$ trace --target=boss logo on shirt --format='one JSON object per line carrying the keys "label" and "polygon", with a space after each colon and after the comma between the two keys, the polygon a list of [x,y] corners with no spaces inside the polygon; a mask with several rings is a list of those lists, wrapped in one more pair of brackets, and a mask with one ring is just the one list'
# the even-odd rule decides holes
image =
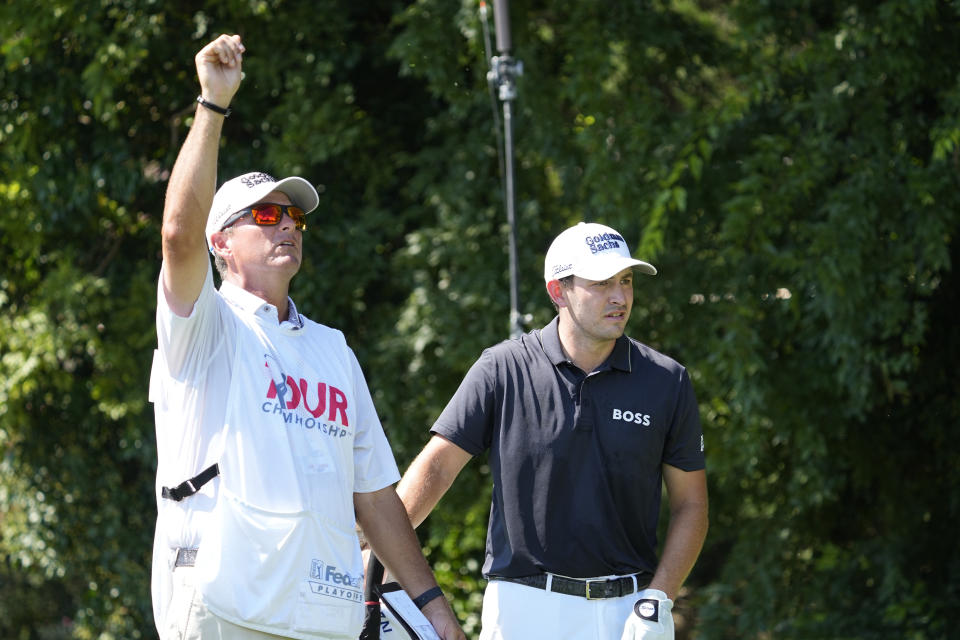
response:
{"label": "boss logo on shirt", "polygon": [[613,409],[612,419],[648,426],[651,424],[651,415],[626,410],[617,409]]}

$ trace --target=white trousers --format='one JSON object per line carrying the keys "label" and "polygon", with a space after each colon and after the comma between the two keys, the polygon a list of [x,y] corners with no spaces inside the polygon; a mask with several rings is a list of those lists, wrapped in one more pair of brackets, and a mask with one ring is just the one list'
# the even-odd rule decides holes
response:
{"label": "white trousers", "polygon": [[481,618],[480,640],[619,640],[637,597],[636,593],[616,598],[589,600],[583,597],[557,593],[502,580],[491,580],[485,590]]}
{"label": "white trousers", "polygon": [[193,578],[194,567],[176,567],[173,572],[174,587],[172,601],[163,623],[159,625],[161,640],[282,640],[281,636],[270,634],[236,625],[214,615],[204,604],[195,586]]}

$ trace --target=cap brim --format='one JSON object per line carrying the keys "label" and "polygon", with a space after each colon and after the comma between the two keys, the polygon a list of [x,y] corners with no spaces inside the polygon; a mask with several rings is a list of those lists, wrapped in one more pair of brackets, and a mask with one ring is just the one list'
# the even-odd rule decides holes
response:
{"label": "cap brim", "polygon": [[593,281],[601,281],[609,278],[628,268],[634,268],[642,273],[649,275],[657,275],[657,269],[649,263],[631,258],[615,255],[605,259],[593,259],[588,266],[574,268],[572,274]]}
{"label": "cap brim", "polygon": [[[292,203],[302,209],[305,213],[309,213],[316,209],[319,203],[319,198],[316,190],[311,183],[302,178],[294,176],[285,178],[272,185],[271,191],[279,191],[286,194],[290,199]],[[253,204],[254,201],[247,205]]]}

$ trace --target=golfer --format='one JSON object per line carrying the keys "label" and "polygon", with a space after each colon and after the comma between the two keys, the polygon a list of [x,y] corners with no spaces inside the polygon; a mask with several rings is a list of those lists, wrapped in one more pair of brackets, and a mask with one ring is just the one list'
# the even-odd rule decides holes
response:
{"label": "golfer", "polygon": [[[559,313],[547,326],[484,350],[431,429],[433,436],[405,474],[397,489],[415,526],[424,520],[471,457],[488,450],[493,489],[483,573],[489,580],[483,600],[481,640],[673,638],[672,603],[700,552],[708,526],[704,449],[696,399],[687,370],[674,360],[623,334],[633,305],[635,274],[656,275],[654,266],[631,257],[625,239],[613,229],[596,223],[581,223],[560,233],[547,251],[544,274],[547,293]],[[663,484],[669,497],[670,520],[661,555],[657,558],[657,530]]]}

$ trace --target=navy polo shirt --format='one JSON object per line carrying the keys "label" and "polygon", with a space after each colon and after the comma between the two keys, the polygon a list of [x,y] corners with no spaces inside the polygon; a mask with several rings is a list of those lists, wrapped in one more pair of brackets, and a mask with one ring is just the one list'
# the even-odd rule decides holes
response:
{"label": "navy polo shirt", "polygon": [[488,449],[494,486],[483,571],[485,576],[517,577],[550,572],[572,577],[591,577],[655,571],[663,462],[688,472],[705,468],[701,425],[695,396],[687,371],[676,361],[626,336],[619,338],[606,362],[588,375],[567,360],[560,347],[557,317],[548,326],[484,350],[431,430],[475,456]]}

